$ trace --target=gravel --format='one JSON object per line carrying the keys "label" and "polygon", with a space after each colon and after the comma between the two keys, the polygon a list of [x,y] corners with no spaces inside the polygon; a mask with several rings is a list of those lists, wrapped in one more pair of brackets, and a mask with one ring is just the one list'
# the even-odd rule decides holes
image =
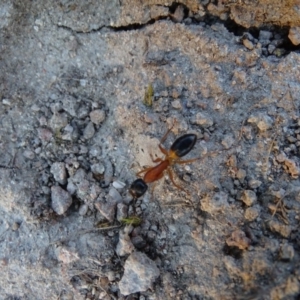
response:
{"label": "gravel", "polygon": [[148,258],[143,252],[134,251],[128,258],[125,263],[124,270],[124,274],[120,282],[119,281],[119,286],[121,294],[125,296],[137,292],[141,292],[145,291],[152,286],[153,282],[160,274],[159,270],[156,266],[155,262]]}
{"label": "gravel", "polygon": [[[1,123],[0,192],[0,229],[1,295],[3,299],[57,299],[122,299],[129,298],[152,299],[217,299],[221,291],[224,298],[296,299],[300,291],[299,279],[299,155],[300,125],[299,121],[300,77],[300,58],[296,44],[299,17],[295,9],[284,5],[284,1],[274,0],[270,11],[268,1],[260,0],[254,5],[244,1],[197,1],[158,1],[145,6],[142,1],[83,1],[38,2],[5,0],[0,2],[0,69]],[[158,160],[164,156],[158,145],[164,133],[174,124],[162,145],[168,151],[176,138],[187,133],[195,133],[198,138],[194,148],[181,160],[199,158],[191,163],[172,165],[174,181],[186,191],[176,189],[167,171],[154,183],[149,183],[148,192],[135,202],[127,190],[142,169],[155,165],[150,156]],[[141,222],[126,233],[124,221],[136,220],[137,215]],[[145,94],[150,85],[153,89],[150,107],[144,104]]]}

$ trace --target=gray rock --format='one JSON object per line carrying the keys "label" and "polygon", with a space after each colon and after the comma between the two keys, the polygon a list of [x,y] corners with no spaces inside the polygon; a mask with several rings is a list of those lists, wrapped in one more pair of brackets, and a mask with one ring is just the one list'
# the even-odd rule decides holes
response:
{"label": "gray rock", "polygon": [[257,202],[257,197],[255,192],[251,190],[244,190],[241,197],[241,201],[243,201],[247,206],[251,206]]}
{"label": "gray rock", "polygon": [[118,203],[117,206],[117,220],[120,222],[122,219],[127,218],[128,214],[128,206],[126,204],[122,203]]}
{"label": "gray rock", "polygon": [[124,232],[120,231],[119,236],[119,240],[116,249],[116,253],[120,256],[124,256],[130,254],[135,250],[134,246],[131,241],[128,233],[125,229]]}
{"label": "gray rock", "polygon": [[260,30],[259,35],[259,40],[269,40],[273,37],[273,33],[269,31],[264,30]]}
{"label": "gray rock", "polygon": [[102,110],[98,109],[93,111],[90,113],[90,116],[91,122],[97,125],[98,125],[104,121],[106,116],[105,117],[105,112]]}
{"label": "gray rock", "polygon": [[114,201],[119,203],[122,202],[122,198],[119,192],[113,187],[111,187],[109,191],[109,195]]}
{"label": "gray rock", "polygon": [[87,117],[89,114],[89,108],[85,105],[81,105],[83,106],[80,106],[78,110],[78,115],[76,116],[80,119],[83,119]]}
{"label": "gray rock", "polygon": [[272,54],[276,48],[276,46],[272,44],[268,45],[268,50],[269,54]]}
{"label": "gray rock", "polygon": [[50,141],[53,135],[52,131],[50,129],[46,128],[38,128],[38,136],[42,143],[43,144],[44,144]]}
{"label": "gray rock", "polygon": [[72,198],[70,194],[59,186],[52,186],[51,188],[51,192],[52,208],[56,213],[60,215],[64,214],[71,205],[72,203]]}
{"label": "gray rock", "polygon": [[97,164],[93,164],[91,167],[91,170],[93,174],[97,175],[101,175],[104,174],[105,169],[104,165],[100,163],[95,163]]}
{"label": "gray rock", "polygon": [[51,174],[52,173],[55,180],[62,185],[65,185],[67,182],[67,173],[66,171],[65,164],[61,162],[56,162],[54,163],[53,163],[50,169]]}
{"label": "gray rock", "polygon": [[79,209],[79,214],[82,216],[86,215],[86,214],[88,210],[88,205],[84,204],[82,204]]}
{"label": "gray rock", "polygon": [[156,265],[155,262],[150,259],[143,253],[136,251],[135,250],[128,258],[125,263],[124,270],[124,274],[119,284],[119,288],[122,295],[128,295],[133,293],[146,291],[147,289],[151,287],[153,283],[160,274],[159,270]]}
{"label": "gray rock", "polygon": [[92,122],[89,122],[87,126],[86,126],[84,130],[83,135],[85,139],[90,139],[94,136],[95,132],[95,130],[94,126]]}
{"label": "gray rock", "polygon": [[63,113],[61,113],[55,112],[50,120],[49,124],[50,126],[54,131],[54,132],[58,132],[59,130],[63,128],[68,124],[68,120],[66,115]]}
{"label": "gray rock", "polygon": [[108,221],[113,222],[115,218],[116,204],[116,202],[110,201],[105,202],[103,201],[99,201],[95,203],[95,206],[98,210]]}
{"label": "gray rock", "polygon": [[72,195],[74,195],[76,192],[77,188],[75,184],[71,181],[71,179],[68,180],[67,191]]}
{"label": "gray rock", "polygon": [[105,166],[104,179],[105,185],[109,185],[111,182],[113,178],[113,166],[110,160],[108,158],[105,162]]}
{"label": "gray rock", "polygon": [[62,104],[63,109],[71,115],[71,116],[76,117],[77,117],[77,113],[79,104],[78,105],[77,99],[71,96],[68,95],[63,99]]}

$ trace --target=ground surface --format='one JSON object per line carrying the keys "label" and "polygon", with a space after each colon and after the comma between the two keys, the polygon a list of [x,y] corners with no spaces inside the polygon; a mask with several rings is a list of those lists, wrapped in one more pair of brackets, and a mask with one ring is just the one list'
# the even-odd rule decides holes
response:
{"label": "ground surface", "polygon": [[[150,1],[141,3],[132,1],[45,1],[4,1],[0,5],[0,94],[1,98],[0,219],[0,299],[298,299],[300,294],[299,226],[300,214],[299,148],[300,144],[300,57],[299,50],[288,38],[288,28],[275,26],[297,26],[297,2],[282,7],[276,3],[273,13],[259,14],[269,5],[269,1],[257,1],[257,13],[246,3],[206,1]],[[175,124],[165,144],[168,149],[176,137],[189,132],[197,134],[198,142],[187,158],[201,157],[191,164],[174,166],[175,178],[189,193],[175,189],[167,175],[133,204],[127,188],[136,178],[135,174],[145,166],[153,164],[149,153],[162,157],[157,147],[159,140],[176,119]],[[141,225],[125,227],[118,222],[134,213],[142,219]],[[287,21],[279,12],[294,9]]]}

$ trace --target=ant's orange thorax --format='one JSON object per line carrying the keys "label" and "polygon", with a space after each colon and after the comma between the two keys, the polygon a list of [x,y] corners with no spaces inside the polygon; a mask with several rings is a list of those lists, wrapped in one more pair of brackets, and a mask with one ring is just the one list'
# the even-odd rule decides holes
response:
{"label": "ant's orange thorax", "polygon": [[156,166],[151,169],[145,174],[143,179],[145,182],[146,183],[150,183],[155,181],[158,180],[164,176],[163,172],[168,168],[170,164],[169,160],[165,160],[161,162]]}

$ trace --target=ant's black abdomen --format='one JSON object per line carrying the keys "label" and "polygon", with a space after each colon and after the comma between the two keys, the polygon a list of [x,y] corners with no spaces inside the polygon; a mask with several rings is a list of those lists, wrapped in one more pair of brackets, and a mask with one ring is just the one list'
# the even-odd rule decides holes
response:
{"label": "ant's black abdomen", "polygon": [[146,183],[145,183],[143,179],[136,179],[131,185],[129,191],[131,195],[132,195],[134,199],[136,199],[142,196],[147,191],[148,187]]}
{"label": "ant's black abdomen", "polygon": [[191,151],[195,144],[197,140],[197,136],[194,134],[186,134],[176,139],[174,143],[172,145],[170,149],[173,153],[175,153],[177,157],[182,157],[184,156]]}

